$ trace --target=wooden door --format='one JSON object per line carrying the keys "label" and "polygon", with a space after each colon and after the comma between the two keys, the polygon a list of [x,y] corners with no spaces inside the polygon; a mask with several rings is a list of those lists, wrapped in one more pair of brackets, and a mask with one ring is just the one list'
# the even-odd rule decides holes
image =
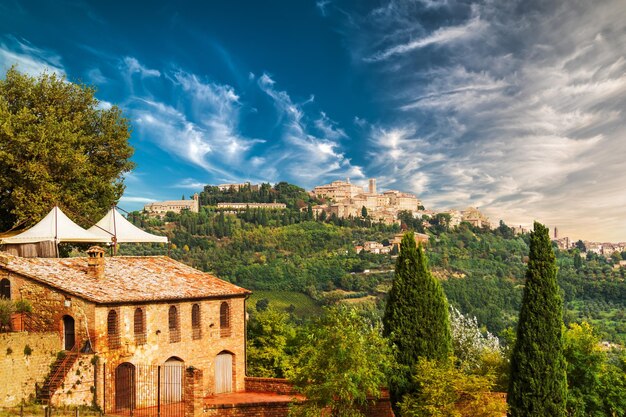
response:
{"label": "wooden door", "polygon": [[217,356],[215,362],[215,394],[232,392],[232,377],[233,359],[233,355],[228,353],[222,353]]}
{"label": "wooden door", "polygon": [[178,358],[172,357],[166,361],[163,367],[163,376],[161,389],[162,393],[161,395],[164,403],[174,403],[182,401],[183,397],[183,376],[184,362]]}
{"label": "wooden door", "polygon": [[135,366],[127,362],[119,365],[116,370],[115,387],[115,403],[117,411],[124,410],[133,410],[135,407]]}
{"label": "wooden door", "polygon": [[75,323],[74,319],[70,316],[63,316],[64,338],[64,350],[72,350],[75,344]]}

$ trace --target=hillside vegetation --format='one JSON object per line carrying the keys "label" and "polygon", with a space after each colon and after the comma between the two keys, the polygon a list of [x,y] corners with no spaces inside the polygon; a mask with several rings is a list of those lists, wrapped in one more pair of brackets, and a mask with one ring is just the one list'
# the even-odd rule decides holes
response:
{"label": "hillside vegetation", "polygon": [[[162,219],[155,219],[138,212],[131,213],[129,219],[145,229],[167,234],[172,242],[170,256],[241,286],[260,292],[251,302],[267,299],[272,306],[298,312],[299,317],[315,311],[310,305],[332,304],[342,300],[376,300],[374,311],[380,312],[391,280],[394,263],[393,255],[381,255],[355,252],[354,247],[366,241],[375,241],[387,243],[402,227],[377,224],[362,218],[339,219],[335,218],[315,219],[307,206],[317,203],[302,188],[286,183],[279,183],[274,188],[265,183],[257,192],[247,189],[221,191],[215,187],[206,187],[199,197],[203,205],[199,213],[168,214]],[[493,333],[500,335],[509,327],[515,326],[520,305],[528,244],[526,235],[517,236],[504,224],[493,230],[475,228],[464,223],[452,230],[434,218],[426,231],[430,236],[427,253],[434,275],[441,280],[450,304],[469,316],[476,316],[479,324]],[[623,269],[614,269],[611,261],[594,255],[582,257],[575,251],[557,251],[558,278],[565,302],[565,323],[590,321],[604,339],[622,343],[626,342],[626,284]],[[215,207],[217,202],[285,202],[287,210],[252,209],[238,212],[226,212]],[[162,245],[122,245],[121,254],[167,254],[168,248]],[[408,221],[403,223],[402,229],[423,229],[421,224]],[[279,301],[282,297],[291,297],[293,301]],[[294,297],[293,293],[302,294],[306,299]]]}

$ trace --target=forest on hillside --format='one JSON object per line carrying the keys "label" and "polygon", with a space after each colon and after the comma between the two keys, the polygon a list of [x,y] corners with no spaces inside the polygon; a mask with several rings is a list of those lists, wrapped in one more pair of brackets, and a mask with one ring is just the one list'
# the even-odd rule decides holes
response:
{"label": "forest on hillside", "polygon": [[[451,304],[470,317],[475,317],[484,329],[498,335],[515,326],[520,305],[528,246],[528,235],[515,235],[503,222],[495,229],[476,228],[466,223],[450,229],[438,218],[429,219],[429,228],[404,216],[402,226],[373,223],[366,218],[339,218],[315,219],[306,207],[315,202],[301,187],[281,182],[274,187],[264,183],[256,192],[250,189],[220,191],[217,187],[207,186],[200,196],[202,205],[199,213],[184,212],[180,214],[169,213],[162,219],[151,218],[140,212],[133,212],[127,217],[136,224],[148,230],[168,235],[171,240],[170,256],[236,284],[261,293],[264,297],[253,296],[252,302],[270,302],[298,312],[299,304],[326,305],[341,301],[368,304],[372,311],[380,312],[393,275],[394,255],[387,254],[357,253],[354,247],[368,241],[387,243],[402,230],[426,231],[431,237],[426,249],[432,271],[440,280]],[[624,344],[626,340],[626,287],[624,268],[613,268],[613,260],[592,254],[581,257],[578,251],[559,251],[556,247],[558,277],[566,308],[564,320],[566,324],[585,321],[593,324],[603,339]],[[254,209],[236,212],[226,212],[215,207],[216,203],[225,201],[284,202],[289,207],[285,210]],[[121,254],[167,254],[168,248],[160,245],[121,245]],[[311,308],[301,308],[301,317],[310,314]],[[283,300],[291,298],[298,301],[288,304]],[[303,303],[303,297],[311,298]]]}

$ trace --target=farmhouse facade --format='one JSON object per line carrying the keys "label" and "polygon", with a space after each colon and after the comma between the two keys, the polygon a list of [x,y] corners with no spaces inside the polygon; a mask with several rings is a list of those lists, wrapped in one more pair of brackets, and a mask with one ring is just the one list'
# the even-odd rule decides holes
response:
{"label": "farmhouse facade", "polygon": [[[184,386],[183,379],[186,368],[200,370],[204,376],[199,387],[194,388],[203,396],[245,390],[245,300],[250,292],[166,257],[104,257],[104,250],[92,246],[86,258],[23,258],[0,253],[0,282],[3,296],[16,300],[28,300],[34,308],[29,328],[31,332],[57,332],[58,351],[64,351],[64,380],[55,385],[50,381],[44,386],[43,399],[53,402],[95,403],[109,412],[139,407],[143,397],[147,402],[152,393],[141,393],[142,376],[150,369],[159,369],[160,386],[168,388],[158,395],[169,396],[172,402],[182,401]],[[73,398],[81,384],[90,386],[83,398]],[[99,364],[81,371],[76,360],[80,356],[83,363]],[[79,373],[82,382],[73,381]]]}

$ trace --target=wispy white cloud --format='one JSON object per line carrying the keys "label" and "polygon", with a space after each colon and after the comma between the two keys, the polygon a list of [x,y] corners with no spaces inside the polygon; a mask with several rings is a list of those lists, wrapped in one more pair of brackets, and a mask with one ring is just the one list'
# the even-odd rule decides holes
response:
{"label": "wispy white cloud", "polygon": [[207,184],[204,182],[199,181],[193,178],[185,178],[175,184],[170,186],[170,188],[182,188],[196,190],[201,190]]}
{"label": "wispy white cloud", "polygon": [[275,175],[279,173],[303,186],[310,187],[330,178],[344,177],[359,178],[365,177],[362,168],[353,164],[342,149],[340,140],[347,137],[344,131],[336,126],[334,122],[324,113],[312,123],[322,135],[317,136],[311,133],[308,120],[305,116],[304,105],[312,101],[312,97],[301,104],[294,103],[287,92],[276,89],[274,80],[267,74],[263,74],[258,81],[259,88],[271,98],[278,113],[278,117],[281,122],[282,130],[281,143],[270,151],[275,155],[266,175]]}
{"label": "wispy white cloud", "polygon": [[91,68],[87,73],[87,77],[91,83],[98,84],[103,84],[109,81],[107,77],[106,78],[100,69],[101,68]]}
{"label": "wispy white cloud", "polygon": [[120,198],[120,202],[127,203],[141,203],[148,204],[146,203],[156,202],[157,200],[152,198],[137,196],[129,196],[125,195]]}
{"label": "wispy white cloud", "polygon": [[[501,218],[512,224],[528,224],[534,219],[558,226],[562,233],[585,238],[625,240],[626,195],[620,182],[626,150],[624,112],[626,108],[626,56],[621,45],[626,44],[626,5],[618,0],[608,0],[597,4],[579,4],[575,7],[562,1],[545,4],[538,13],[532,10],[535,6],[518,2],[478,2],[473,4],[465,22],[453,26],[445,25],[413,40],[398,43],[396,39],[423,29],[419,14],[401,13],[409,2],[393,1],[367,17],[383,28],[398,26],[392,37],[386,32],[366,35],[364,44],[389,46],[372,55],[361,49],[365,61],[385,61],[381,85],[387,98],[399,111],[391,123],[381,122],[371,128],[369,171],[397,184],[420,193],[428,205],[439,207],[479,206],[496,219]],[[403,59],[410,52],[435,44],[455,45],[420,56],[425,62]],[[462,10],[463,5],[450,0],[447,11]]]}
{"label": "wispy white cloud", "polygon": [[34,46],[25,40],[9,36],[0,42],[0,71],[4,74],[11,66],[16,65],[18,70],[29,75],[34,76],[38,75],[44,72],[53,73],[60,75],[65,75],[65,70],[60,56],[55,52]]}
{"label": "wispy white cloud", "polygon": [[383,51],[375,53],[370,57],[365,58],[365,61],[373,62],[385,60],[396,55],[401,55],[431,45],[443,45],[476,36],[482,32],[486,28],[487,24],[478,18],[474,18],[464,24],[457,26],[442,27],[436,30],[432,33],[424,37],[393,46]]}
{"label": "wispy white cloud", "polygon": [[332,2],[329,0],[319,0],[315,2],[316,6],[322,15],[322,16],[326,16],[326,7]]}
{"label": "wispy white cloud", "polygon": [[162,73],[158,70],[148,68],[140,63],[135,57],[128,57],[124,57],[120,64],[121,68],[125,69],[130,75],[135,74],[139,74],[142,78],[149,77],[160,77]]}

